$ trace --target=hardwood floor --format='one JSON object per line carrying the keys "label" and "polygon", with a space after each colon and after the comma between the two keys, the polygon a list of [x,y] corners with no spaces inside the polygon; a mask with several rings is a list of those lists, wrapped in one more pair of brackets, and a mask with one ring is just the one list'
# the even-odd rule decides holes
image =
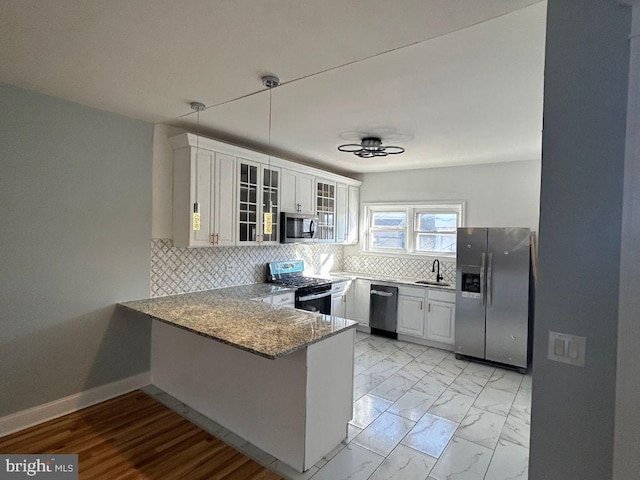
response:
{"label": "hardwood floor", "polygon": [[199,428],[146,394],[139,390],[15,433],[0,439],[0,452],[4,454],[74,453],[79,455],[79,478],[83,480],[103,479],[190,480],[280,480],[280,477]]}

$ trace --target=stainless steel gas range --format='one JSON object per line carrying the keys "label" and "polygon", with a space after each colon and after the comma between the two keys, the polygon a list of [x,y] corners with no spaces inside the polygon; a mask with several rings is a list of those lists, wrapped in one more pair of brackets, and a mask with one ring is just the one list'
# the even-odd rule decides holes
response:
{"label": "stainless steel gas range", "polygon": [[324,314],[331,314],[331,279],[304,275],[304,260],[292,260],[290,261],[271,262],[267,264],[267,281],[273,283],[293,288],[295,288],[295,307],[301,309]]}

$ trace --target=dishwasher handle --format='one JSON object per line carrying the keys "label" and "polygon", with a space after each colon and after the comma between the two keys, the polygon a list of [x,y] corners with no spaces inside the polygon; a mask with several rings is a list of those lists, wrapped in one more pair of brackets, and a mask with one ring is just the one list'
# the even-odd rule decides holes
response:
{"label": "dishwasher handle", "polygon": [[372,289],[370,290],[370,294],[375,295],[386,297],[392,297],[394,294],[392,292],[388,292]]}

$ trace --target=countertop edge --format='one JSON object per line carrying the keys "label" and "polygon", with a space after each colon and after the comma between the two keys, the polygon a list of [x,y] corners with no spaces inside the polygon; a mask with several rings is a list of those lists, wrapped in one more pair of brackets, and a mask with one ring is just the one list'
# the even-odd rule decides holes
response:
{"label": "countertop edge", "polygon": [[358,323],[348,319],[344,319],[352,323],[335,331],[327,333],[321,337],[300,344],[287,350],[281,351],[275,354],[271,354],[229,341],[223,338],[207,334],[201,331],[174,322],[142,311],[132,307],[124,303],[117,303],[116,306],[146,317],[152,320],[156,320],[166,324],[200,336],[262,357],[268,359],[273,360],[287,356],[297,351],[319,342],[323,340],[357,327]]}
{"label": "countertop edge", "polygon": [[176,323],[141,311],[130,307],[124,304],[118,303],[117,306],[144,316],[152,320],[159,321],[163,323],[200,336],[231,346],[268,359],[275,359],[279,357],[276,355],[270,355],[264,352],[259,351],[227,341],[221,338],[206,334],[200,331]]}
{"label": "countertop edge", "polygon": [[336,278],[336,281],[358,279],[395,283],[411,286],[425,288],[432,288],[445,291],[455,292],[456,288],[455,284],[451,284],[450,286],[425,284],[416,283],[416,280],[411,278],[395,277],[366,273],[356,272],[337,271],[335,272],[329,272],[329,275]]}

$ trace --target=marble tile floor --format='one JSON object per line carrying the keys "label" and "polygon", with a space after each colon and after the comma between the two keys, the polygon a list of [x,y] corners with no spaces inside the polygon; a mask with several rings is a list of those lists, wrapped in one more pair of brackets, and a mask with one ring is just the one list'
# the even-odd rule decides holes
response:
{"label": "marble tile floor", "polygon": [[305,473],[300,474],[154,386],[147,387],[146,391],[199,426],[287,479],[341,480],[527,480],[531,393],[531,376],[471,362],[457,360],[452,352],[357,332],[355,353],[354,414],[349,426],[347,439]]}

